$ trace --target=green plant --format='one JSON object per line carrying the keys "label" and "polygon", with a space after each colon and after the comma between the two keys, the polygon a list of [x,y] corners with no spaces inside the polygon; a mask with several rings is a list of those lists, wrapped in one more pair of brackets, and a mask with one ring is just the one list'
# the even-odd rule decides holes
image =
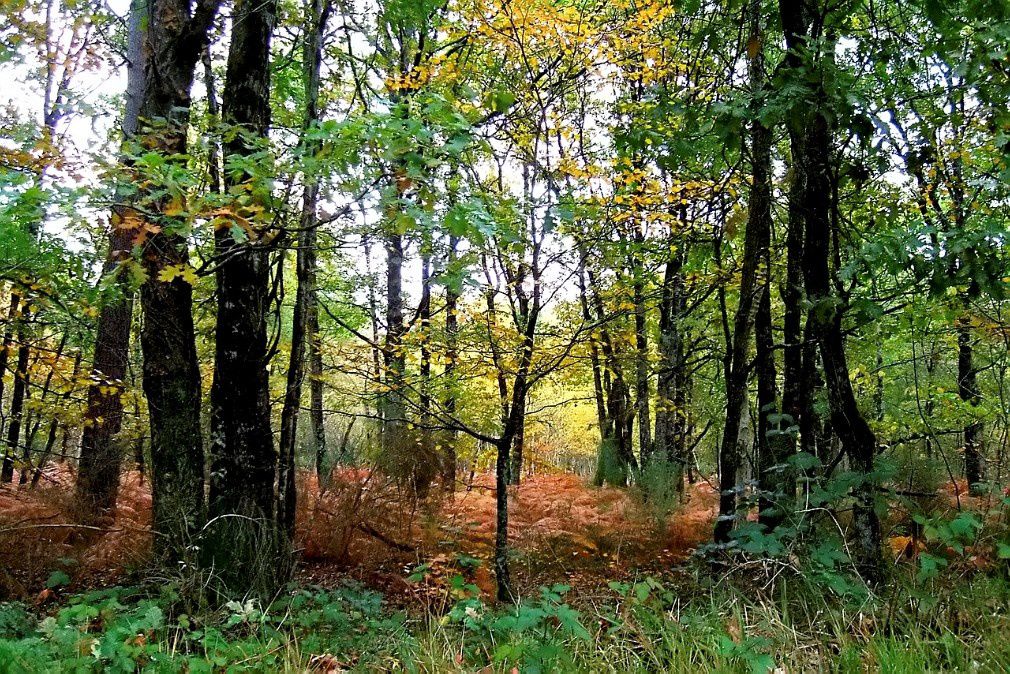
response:
{"label": "green plant", "polygon": [[534,673],[571,670],[576,665],[568,645],[568,640],[591,641],[592,636],[582,623],[580,613],[563,601],[563,596],[570,590],[570,586],[558,584],[548,588],[542,588],[536,600],[518,603],[515,607],[495,612],[488,609],[478,598],[464,599],[456,604],[448,614],[449,621],[462,627],[464,631],[478,638],[470,648],[471,657],[489,653],[491,662],[500,667],[519,667],[522,671]]}

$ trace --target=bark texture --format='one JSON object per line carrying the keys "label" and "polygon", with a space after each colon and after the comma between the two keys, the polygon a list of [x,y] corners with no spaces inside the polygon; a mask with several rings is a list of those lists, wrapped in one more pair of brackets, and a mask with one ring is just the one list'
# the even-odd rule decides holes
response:
{"label": "bark texture", "polygon": [[[286,580],[290,570],[287,533],[276,518],[286,503],[275,504],[277,461],[271,426],[268,365],[267,316],[270,308],[269,237],[261,215],[249,212],[252,225],[236,236],[237,221],[231,229],[219,228],[215,235],[217,266],[217,327],[215,335],[215,370],[211,393],[211,470],[210,514],[213,519],[209,548],[216,568],[222,569],[229,593],[267,592]],[[222,102],[222,121],[240,131],[224,143],[226,156],[249,158],[264,151],[270,123],[270,42],[276,18],[276,2],[243,0],[236,4]],[[250,195],[252,204],[265,210],[269,208],[269,188],[263,179],[249,170],[225,176],[228,191]],[[291,486],[289,499],[293,508],[293,486],[281,483],[282,494]],[[284,476],[293,481],[293,472]]]}
{"label": "bark texture", "polygon": [[[82,512],[102,513],[113,510],[116,504],[123,450],[116,442],[123,418],[123,386],[127,373],[134,293],[126,274],[117,274],[121,263],[129,258],[135,231],[127,226],[131,214],[129,204],[120,202],[113,209],[108,249],[102,276],[115,279],[115,294],[101,307],[96,328],[95,348],[91,370],[91,383],[88,388],[84,430],[82,435],[76,493]],[[140,108],[145,86],[144,43],[144,25],[147,20],[146,4],[138,0],[132,4],[130,12],[127,57],[127,94],[122,126],[124,143],[130,144],[138,131]],[[122,161],[128,165],[131,161],[127,154]]]}

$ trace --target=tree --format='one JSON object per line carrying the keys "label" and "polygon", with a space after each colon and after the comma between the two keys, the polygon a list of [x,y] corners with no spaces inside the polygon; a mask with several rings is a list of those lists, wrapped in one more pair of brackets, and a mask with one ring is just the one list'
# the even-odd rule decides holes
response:
{"label": "tree", "polygon": [[[42,58],[41,67],[32,77],[38,79],[41,87],[40,125],[29,132],[34,137],[33,158],[22,167],[30,174],[31,187],[21,193],[22,221],[30,239],[40,245],[49,204],[46,193],[51,174],[59,169],[62,159],[60,125],[73,111],[77,96],[74,90],[76,76],[87,69],[92,59],[94,30],[86,16],[71,5],[64,5],[57,0],[45,0],[41,3],[25,6],[22,14],[10,17],[10,23],[37,41],[37,48]],[[37,338],[33,333],[34,292],[12,293],[11,306],[18,305],[16,335],[18,346],[2,467],[0,471],[0,481],[8,483],[13,481],[16,460],[22,443],[22,430],[27,431],[25,406],[33,387],[30,370],[32,342]],[[30,458],[31,448],[25,436],[24,453]]]}
{"label": "tree", "polygon": [[222,101],[222,121],[232,129],[224,145],[227,195],[233,200],[232,217],[215,230],[216,275],[218,296],[214,379],[211,391],[211,477],[209,510],[211,521],[209,552],[229,591],[240,595],[252,589],[265,592],[283,582],[289,574],[294,495],[292,459],[282,466],[281,503],[276,502],[277,457],[272,434],[268,365],[267,315],[270,307],[271,198],[269,174],[269,154],[265,147],[270,124],[270,42],[276,19],[276,2],[242,2],[236,6]]}
{"label": "tree", "polygon": [[[856,540],[854,552],[859,573],[870,583],[880,582],[883,573],[881,526],[875,509],[874,460],[877,446],[876,437],[859,410],[851,385],[842,332],[842,299],[832,291],[832,280],[828,262],[832,236],[836,236],[831,213],[838,205],[832,202],[834,171],[832,153],[832,102],[824,88],[823,79],[819,78],[805,89],[803,98],[793,102],[790,130],[792,139],[793,170],[802,174],[803,188],[796,196],[804,224],[803,274],[806,296],[810,306],[807,319],[821,354],[833,428],[842,441],[843,449],[864,479],[854,492],[853,523]],[[792,77],[799,80],[809,68],[822,74],[832,67],[831,55],[834,43],[825,27],[840,17],[826,6],[807,0],[781,0],[779,9],[788,49],[784,66]]]}
{"label": "tree", "polygon": [[[762,314],[761,353],[759,357],[760,396],[758,425],[759,451],[765,457],[768,452],[765,430],[767,426],[768,406],[774,402],[774,373],[768,372],[770,353],[769,343],[770,311],[767,307],[769,289],[767,264],[772,226],[771,205],[771,151],[773,130],[755,113],[750,121],[750,144],[751,181],[738,304],[734,320],[733,340],[728,352],[729,366],[726,384],[727,412],[719,454],[721,490],[719,514],[714,535],[717,543],[727,543],[737,515],[737,476],[742,452],[738,445],[744,408],[748,405],[750,373],[752,369],[750,342],[758,314]],[[760,103],[764,65],[762,19],[760,2],[751,2],[749,8],[751,27],[747,45],[751,94],[756,109]],[[764,460],[766,471],[774,464]]]}
{"label": "tree", "polygon": [[[293,539],[295,520],[295,456],[298,422],[306,361],[306,340],[309,344],[309,361],[319,357],[318,340],[318,313],[316,291],[316,253],[318,221],[319,177],[308,171],[303,189],[302,209],[297,239],[296,266],[297,288],[292,324],[292,339],[281,425],[279,460],[279,519],[289,538]],[[305,7],[305,32],[303,47],[305,102],[304,125],[306,132],[319,123],[320,70],[322,63],[322,38],[331,6],[328,0],[312,0]],[[316,469],[319,479],[323,478],[323,456],[325,452],[325,438],[321,420],[316,420],[317,402],[321,416],[321,391],[316,391],[322,365],[310,365],[312,394],[311,409],[313,428],[312,438],[316,444]],[[304,153],[310,158],[319,151],[319,142],[305,140]]]}
{"label": "tree", "polygon": [[[143,385],[150,409],[153,513],[152,522],[156,555],[169,561],[184,558],[204,520],[204,460],[200,416],[201,389],[192,310],[193,296],[192,279],[184,278],[190,263],[186,235],[190,224],[170,213],[169,189],[139,190],[136,198],[137,206],[151,222],[144,225],[150,234],[141,253],[146,280],[140,290],[144,320],[141,336],[144,361]],[[137,161],[140,172],[167,170],[184,160],[191,103],[190,92],[198,62],[219,5],[218,0],[199,0],[194,6],[187,0],[154,0],[148,5],[144,94],[140,104],[141,127],[139,145],[147,150]]]}
{"label": "tree", "polygon": [[[114,207],[108,241],[109,247],[103,272],[103,278],[112,280],[113,296],[102,306],[98,318],[92,367],[92,383],[88,388],[87,422],[82,436],[77,483],[77,496],[85,510],[109,511],[114,508],[118,491],[122,449],[115,441],[121,427],[123,414],[122,387],[127,375],[134,289],[130,278],[120,264],[129,257],[136,231],[129,225],[138,221],[139,216],[124,203]],[[140,110],[145,85],[144,38],[147,7],[135,1],[130,8],[127,56],[127,87],[126,106],[121,124],[124,142],[128,149],[138,130]],[[131,163],[132,150],[126,149],[123,162],[127,165]]]}

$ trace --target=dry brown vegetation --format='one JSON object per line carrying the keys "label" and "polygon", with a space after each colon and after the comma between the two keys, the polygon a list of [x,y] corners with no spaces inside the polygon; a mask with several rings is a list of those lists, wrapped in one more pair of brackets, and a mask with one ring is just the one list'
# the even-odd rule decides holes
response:
{"label": "dry brown vegetation", "polygon": [[[329,584],[350,576],[388,591],[415,592],[402,580],[408,570],[422,564],[431,565],[433,578],[461,555],[487,561],[493,548],[495,495],[493,475],[479,475],[452,495],[436,492],[419,502],[410,491],[374,470],[342,467],[322,490],[313,473],[300,474],[297,532],[304,581]],[[689,486],[683,505],[671,516],[658,520],[630,490],[591,487],[576,475],[536,475],[512,490],[509,537],[518,552],[520,587],[532,588],[545,583],[576,580],[591,587],[638,570],[657,570],[689,555],[692,549],[709,538],[717,503],[716,491],[705,481]],[[132,570],[142,569],[150,551],[149,523],[151,499],[148,482],[135,470],[124,475],[115,518],[91,526],[73,502],[72,473],[66,465],[54,465],[38,490],[0,489],[0,592],[6,597],[48,598],[45,585],[52,572],[60,569],[73,578],[75,587],[115,582]],[[487,593],[493,595],[493,580],[484,563],[468,577]]]}

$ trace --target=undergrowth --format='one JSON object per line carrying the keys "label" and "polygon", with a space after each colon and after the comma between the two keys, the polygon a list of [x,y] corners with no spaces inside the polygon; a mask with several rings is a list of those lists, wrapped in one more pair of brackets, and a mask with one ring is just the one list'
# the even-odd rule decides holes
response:
{"label": "undergrowth", "polygon": [[485,604],[479,589],[459,575],[445,585],[445,603],[423,612],[390,609],[378,593],[350,584],[337,589],[298,588],[265,607],[254,601],[232,602],[216,612],[196,616],[178,612],[179,598],[172,588],[118,587],[69,596],[57,609],[43,613],[21,602],[0,605],[0,663],[9,672],[291,672],[392,671],[417,672],[723,672],[812,671],[836,672],[1009,671],[1010,659],[1006,612],[1010,585],[1003,576],[983,575],[961,580],[899,581],[885,593],[846,599],[800,579],[777,583],[771,594],[720,581],[698,570],[688,582],[650,577],[611,583],[608,591],[582,595],[562,584],[544,588],[512,608]]}
{"label": "undergrowth", "polygon": [[[79,593],[90,577],[62,558],[32,548],[32,586],[46,589],[23,593],[35,603],[0,603],[0,672],[503,672],[813,672],[1010,671],[1010,642],[1005,608],[1010,604],[1010,531],[1007,526],[1010,498],[973,499],[963,511],[939,498],[927,509],[893,495],[887,517],[890,583],[871,593],[854,573],[846,553],[842,504],[850,488],[841,477],[805,491],[803,517],[768,532],[756,521],[741,519],[728,546],[701,546],[693,559],[662,555],[710,530],[715,492],[695,488],[684,505],[655,492],[643,492],[636,504],[621,490],[579,491],[578,485],[559,477],[534,480],[515,494],[521,524],[514,533],[516,561],[534,555],[544,574],[526,577],[524,598],[515,607],[490,603],[494,587],[479,545],[448,547],[434,555],[417,551],[405,577],[385,574],[386,596],[362,585],[288,587],[274,602],[233,601],[212,610],[185,573],[150,575],[135,585]],[[313,541],[313,558],[350,557],[352,540],[388,547],[392,534],[406,539],[411,527],[364,516],[383,509],[367,499],[396,498],[390,487],[371,489],[369,474],[319,492],[312,508],[346,524],[331,540],[319,534],[328,524],[307,508],[299,514],[302,538]],[[494,498],[477,489],[457,494],[450,507],[462,540],[480,543]],[[57,528],[48,553],[89,549]],[[651,553],[657,563],[647,566],[636,563]],[[565,533],[564,541],[546,538],[545,532]],[[358,519],[340,518],[345,512],[362,513]],[[650,542],[633,551],[634,541]]]}

